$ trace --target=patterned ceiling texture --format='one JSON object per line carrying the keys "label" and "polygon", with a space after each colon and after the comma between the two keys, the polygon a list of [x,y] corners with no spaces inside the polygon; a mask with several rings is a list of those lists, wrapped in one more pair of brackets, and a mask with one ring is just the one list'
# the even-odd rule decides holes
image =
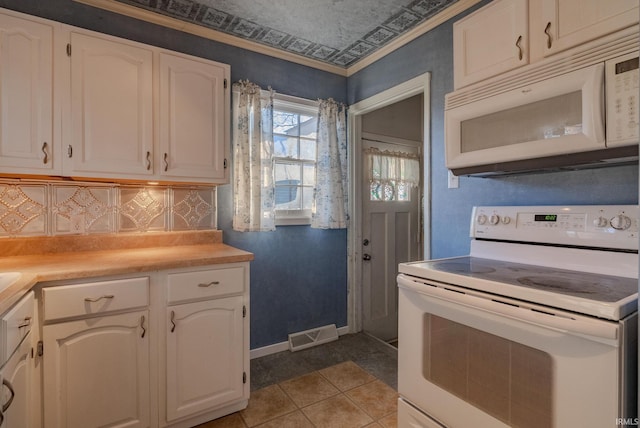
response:
{"label": "patterned ceiling texture", "polygon": [[145,9],[291,53],[340,67],[349,67],[411,29],[440,12],[459,0],[243,0],[115,0],[121,3]]}

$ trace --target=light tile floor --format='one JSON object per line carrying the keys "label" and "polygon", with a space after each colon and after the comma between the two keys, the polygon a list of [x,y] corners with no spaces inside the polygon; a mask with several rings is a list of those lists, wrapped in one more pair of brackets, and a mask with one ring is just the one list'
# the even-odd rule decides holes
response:
{"label": "light tile floor", "polygon": [[374,376],[352,361],[346,361],[341,363],[252,391],[248,407],[242,411],[201,425],[197,428],[250,428],[254,427],[267,428],[359,428],[364,427],[393,428],[397,427],[397,391]]}
{"label": "light tile floor", "polygon": [[198,426],[198,428],[314,428],[357,428],[366,427],[389,428],[396,427],[397,375],[397,350],[365,334],[360,333],[342,336],[337,341],[296,352],[287,351],[251,360],[251,396],[248,407],[242,411]]}

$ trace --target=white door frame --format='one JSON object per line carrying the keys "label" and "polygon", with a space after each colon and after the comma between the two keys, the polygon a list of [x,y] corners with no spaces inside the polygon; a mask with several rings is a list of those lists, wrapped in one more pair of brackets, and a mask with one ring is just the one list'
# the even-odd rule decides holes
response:
{"label": "white door frame", "polygon": [[361,182],[362,164],[361,159],[362,121],[362,115],[422,93],[423,97],[423,184],[423,204],[422,208],[423,218],[423,258],[430,259],[430,218],[431,184],[429,179],[430,175],[430,73],[427,72],[417,77],[349,106],[348,115],[348,127],[350,146],[350,155],[349,170],[350,187],[349,210],[351,218],[347,233],[348,237],[348,310],[347,317],[349,332],[358,332],[362,330],[362,256],[361,252],[362,232],[362,211],[361,207],[362,189]]}

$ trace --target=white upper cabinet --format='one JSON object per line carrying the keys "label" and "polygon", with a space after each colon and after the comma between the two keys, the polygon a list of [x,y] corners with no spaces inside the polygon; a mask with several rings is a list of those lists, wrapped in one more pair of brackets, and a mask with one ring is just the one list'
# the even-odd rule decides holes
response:
{"label": "white upper cabinet", "polygon": [[0,14],[0,173],[28,173],[50,175],[59,174],[61,164],[57,156],[59,152],[53,137],[53,36],[54,30],[53,25],[23,17]]}
{"label": "white upper cabinet", "polygon": [[138,178],[153,175],[153,50],[105,36],[93,36],[72,31],[70,35],[71,77],[71,137],[65,153],[70,164],[65,166],[65,175],[84,177],[111,177]]}
{"label": "white upper cabinet", "polygon": [[456,22],[453,27],[454,57],[454,88],[459,89],[477,82],[497,76],[523,66],[536,63],[552,55],[574,48],[632,26],[638,23],[638,0],[496,0]]}
{"label": "white upper cabinet", "polygon": [[454,86],[458,88],[516,68],[528,63],[529,54],[528,45],[528,19],[527,0],[498,0],[477,11],[454,24]]}
{"label": "white upper cabinet", "polygon": [[531,43],[532,55],[536,57],[548,56],[582,44],[638,23],[638,0],[536,0],[531,3]]}
{"label": "white upper cabinet", "polygon": [[229,121],[226,108],[229,104],[228,93],[226,89],[230,66],[192,57],[162,52],[159,56],[159,109],[160,174],[167,179],[191,179],[196,178],[218,183],[225,182],[227,148]]}
{"label": "white upper cabinet", "polygon": [[223,184],[229,181],[227,165],[230,148],[230,67],[224,64],[70,26],[0,8],[0,175],[64,176],[78,178]]}

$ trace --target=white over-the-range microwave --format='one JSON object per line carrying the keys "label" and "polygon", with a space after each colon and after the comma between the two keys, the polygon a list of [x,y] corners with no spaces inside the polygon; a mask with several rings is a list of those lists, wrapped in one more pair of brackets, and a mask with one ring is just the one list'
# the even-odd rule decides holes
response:
{"label": "white over-the-range microwave", "polygon": [[[482,96],[483,86],[462,95],[455,93],[447,94],[447,106],[445,117],[446,166],[456,175],[475,175],[484,176],[555,169],[573,169],[636,162],[638,154],[639,120],[639,60],[637,51],[566,72],[562,72],[527,85],[500,91],[492,88],[490,95]],[[499,88],[500,81],[493,85]]]}

